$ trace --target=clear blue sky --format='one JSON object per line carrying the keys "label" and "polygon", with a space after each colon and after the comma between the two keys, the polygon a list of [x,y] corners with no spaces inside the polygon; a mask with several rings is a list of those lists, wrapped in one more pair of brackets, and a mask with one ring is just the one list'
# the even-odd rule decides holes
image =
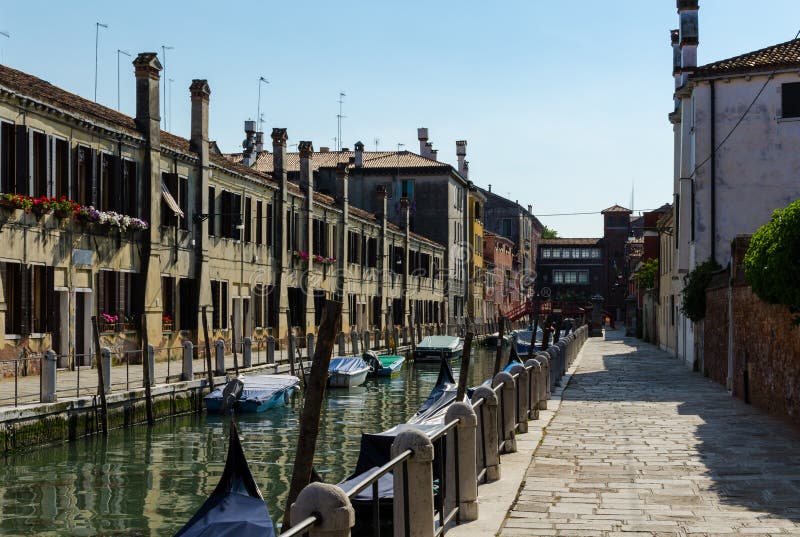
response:
{"label": "clear blue sky", "polygon": [[[381,149],[395,149],[397,142],[417,151],[416,127],[427,126],[440,159],[455,163],[455,139],[467,139],[471,179],[525,205],[532,202],[536,214],[597,211],[616,203],[628,206],[634,183],[636,209],[650,209],[672,200],[672,131],[666,117],[672,106],[671,54],[668,30],[677,26],[675,0],[582,0],[491,2],[480,1],[336,2],[309,1],[301,2],[18,2],[4,1],[0,15],[0,30],[11,32],[11,39],[0,36],[2,61],[88,98],[93,96],[95,21],[110,25],[101,30],[98,101],[116,107],[116,50],[161,52],[161,44],[176,47],[167,53],[167,77],[172,79],[171,132],[189,136],[189,85],[192,78],[207,78],[212,90],[210,134],[226,152],[239,151],[245,118],[255,118],[259,75],[271,81],[261,94],[267,133],[275,126],[288,128],[290,144],[312,139],[316,147],[335,144],[338,92],[345,91],[343,137],[346,148],[361,139],[371,150],[377,137]],[[800,1],[771,0],[757,4],[746,0],[701,0],[699,62],[706,63],[791,39],[800,28]],[[595,236],[601,234],[601,216],[540,217],[564,236]],[[121,111],[133,115],[135,107],[131,60],[122,56]]]}

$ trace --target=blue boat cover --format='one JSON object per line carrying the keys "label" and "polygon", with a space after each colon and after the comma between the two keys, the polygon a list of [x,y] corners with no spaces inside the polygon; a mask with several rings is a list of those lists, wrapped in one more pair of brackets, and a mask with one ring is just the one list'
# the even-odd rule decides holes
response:
{"label": "blue boat cover", "polygon": [[265,503],[250,471],[238,437],[238,431],[234,423],[231,423],[228,453],[224,470],[218,485],[203,505],[175,537],[254,537],[258,536],[275,537],[273,524]]}
{"label": "blue boat cover", "polygon": [[350,373],[352,374],[357,373],[370,368],[362,358],[355,356],[349,357],[337,357],[332,359],[329,366],[329,373]]}
{"label": "blue boat cover", "polygon": [[[252,400],[262,402],[271,398],[275,393],[280,392],[298,385],[300,381],[298,377],[290,375],[254,375],[252,376],[243,376],[238,378],[243,382],[244,386],[239,400],[243,401],[248,400]],[[221,399],[225,385],[219,387],[206,396],[205,399]]]}

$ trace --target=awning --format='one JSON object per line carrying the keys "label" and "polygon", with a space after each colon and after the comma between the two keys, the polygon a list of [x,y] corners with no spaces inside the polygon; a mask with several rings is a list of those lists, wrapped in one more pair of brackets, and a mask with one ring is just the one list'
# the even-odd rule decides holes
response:
{"label": "awning", "polygon": [[183,212],[174,198],[166,185],[162,179],[161,186],[162,198],[174,213],[174,214],[182,218],[186,217]]}

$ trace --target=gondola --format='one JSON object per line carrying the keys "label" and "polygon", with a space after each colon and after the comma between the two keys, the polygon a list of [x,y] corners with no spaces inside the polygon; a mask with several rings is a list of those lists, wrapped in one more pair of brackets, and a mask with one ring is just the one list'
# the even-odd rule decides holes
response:
{"label": "gondola", "polygon": [[251,473],[238,436],[238,430],[234,422],[231,422],[229,446],[224,471],[216,488],[195,514],[174,537],[275,537],[274,526],[260,491]]}

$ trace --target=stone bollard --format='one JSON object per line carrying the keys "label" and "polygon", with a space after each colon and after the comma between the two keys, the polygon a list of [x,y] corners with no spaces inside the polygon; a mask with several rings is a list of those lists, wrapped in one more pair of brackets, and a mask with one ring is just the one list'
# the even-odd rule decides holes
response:
{"label": "stone bollard", "polygon": [[307,356],[310,362],[313,359],[315,347],[315,338],[314,334],[310,333],[307,336],[306,349],[307,347]]}
{"label": "stone bollard", "polygon": [[496,387],[502,383],[503,386],[500,392],[500,421],[502,434],[501,436],[504,442],[503,453],[510,453],[516,452],[515,427],[515,413],[516,391],[513,377],[508,372],[502,371],[493,377],[492,388]]}
{"label": "stone bollard", "polygon": [[225,375],[226,372],[224,355],[225,353],[225,347],[223,339],[219,339],[214,342],[215,354],[215,375]]}
{"label": "stone bollard", "polygon": [[354,330],[351,333],[351,343],[354,355],[357,356],[360,354],[359,350],[359,336],[358,331]]}
{"label": "stone bollard", "polygon": [[554,345],[550,345],[546,351],[550,357],[550,377],[551,393],[553,388],[560,385],[560,369],[561,371],[560,362],[561,358],[560,355],[560,351],[558,347]]}
{"label": "stone bollard", "polygon": [[275,340],[273,336],[268,336],[267,341],[267,364],[271,365],[275,364]]}
{"label": "stone bollard", "polygon": [[291,507],[290,517],[293,524],[299,523],[309,517],[316,516],[318,520],[308,530],[308,536],[313,537],[349,537],[351,528],[355,525],[355,513],[347,494],[340,488],[334,485],[320,482],[314,482],[302,489]]}
{"label": "stone bollard", "polygon": [[478,432],[480,445],[477,449],[476,460],[478,473],[484,468],[486,469],[486,482],[499,480],[501,475],[498,442],[499,437],[498,428],[498,398],[494,391],[486,385],[480,385],[473,393],[471,401],[474,405],[479,399],[484,399],[484,403],[479,407],[477,412],[480,416]]}
{"label": "stone bollard", "polygon": [[[392,459],[409,449],[414,453],[403,463],[395,468],[393,512],[393,536],[434,537],[433,470],[434,447],[429,437],[419,430],[413,428],[401,432],[395,439],[391,447]],[[409,493],[404,495],[404,480],[408,483]],[[402,464],[406,465],[405,477],[403,474]],[[409,526],[407,532],[405,527],[406,518]],[[407,497],[408,505],[403,500]]]}
{"label": "stone bollard", "polygon": [[156,384],[155,373],[155,348],[152,344],[148,344],[147,354],[146,358],[148,366],[150,382],[150,385],[153,386]]}
{"label": "stone bollard", "polygon": [[522,434],[528,432],[529,407],[529,397],[530,395],[528,370],[522,364],[515,364],[509,372],[512,375],[518,375],[516,379],[517,407],[517,411],[515,417],[519,433]]}
{"label": "stone bollard", "polygon": [[186,381],[193,380],[193,357],[194,352],[193,343],[187,339],[183,343],[182,370],[181,380]]}
{"label": "stone bollard", "polygon": [[103,373],[104,391],[107,395],[111,392],[111,350],[105,347],[101,349],[101,356]]}
{"label": "stone bollard", "polygon": [[338,355],[341,356],[346,356],[345,334],[343,332],[339,332],[338,337],[337,335],[338,347]]}
{"label": "stone bollard", "polygon": [[55,353],[52,349],[48,349],[41,358],[41,370],[40,403],[50,403],[56,401],[56,383],[57,361],[57,357]]}
{"label": "stone bollard", "polygon": [[551,375],[550,371],[551,367],[551,360],[550,355],[546,352],[540,351],[535,357],[542,365],[543,370],[544,394],[544,405],[541,405],[541,400],[539,408],[543,410],[547,408],[547,402],[551,397],[552,393],[551,380]]}
{"label": "stone bollard", "polygon": [[[445,512],[450,512],[455,505],[455,494],[449,494],[456,491],[456,479],[458,480],[459,502],[459,522],[478,520],[477,486],[477,475],[471,461],[477,460],[476,438],[477,424],[477,416],[471,404],[463,402],[455,402],[448,407],[445,418],[445,424],[458,418],[459,422],[455,429],[447,433],[446,442],[448,456],[446,458],[447,489],[448,493],[445,499]],[[455,461],[455,443],[454,435],[458,435],[458,455],[459,467],[456,474]]]}
{"label": "stone bollard", "polygon": [[364,351],[366,351],[371,350],[370,339],[370,332],[366,329],[364,332]]}
{"label": "stone bollard", "polygon": [[529,369],[529,377],[530,397],[529,402],[530,406],[529,415],[530,419],[539,420],[539,410],[541,401],[544,399],[543,382],[543,369],[540,362],[536,359],[532,358],[525,361],[525,367]]}
{"label": "stone bollard", "polygon": [[248,368],[252,367],[252,339],[249,337],[244,337],[242,340],[242,368]]}

